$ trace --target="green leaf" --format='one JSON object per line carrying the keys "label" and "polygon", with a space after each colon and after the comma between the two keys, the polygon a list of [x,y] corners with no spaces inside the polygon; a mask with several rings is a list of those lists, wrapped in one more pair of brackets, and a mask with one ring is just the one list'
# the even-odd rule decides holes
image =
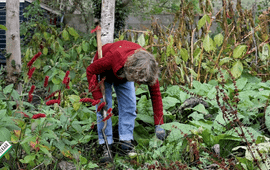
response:
{"label": "green leaf", "polygon": [[209,24],[210,22],[210,18],[207,14],[205,15],[198,21],[198,25],[196,26],[198,26],[198,30],[200,30],[202,26],[203,27],[206,23],[206,20]]}
{"label": "green leaf", "polygon": [[179,56],[175,55],[175,61],[178,66],[181,62],[181,60]]}
{"label": "green leaf", "polygon": [[221,34],[217,34],[214,38],[214,42],[215,40],[216,45],[221,46],[223,42],[224,38],[224,36],[220,33]]}
{"label": "green leaf", "polygon": [[42,54],[43,53],[45,55],[49,54],[48,53],[48,48],[44,47],[43,50]]}
{"label": "green leaf", "polygon": [[68,41],[69,39],[69,35],[67,31],[66,30],[65,28],[62,33],[62,35],[65,41]]}
{"label": "green leaf", "polygon": [[75,30],[74,28],[70,27],[68,27],[68,31],[70,35],[72,35],[75,39],[76,41],[77,39],[79,36],[79,35]]}
{"label": "green leaf", "polygon": [[166,123],[160,126],[165,130],[167,130],[171,131],[168,137],[167,138],[168,141],[170,142],[174,141],[179,140],[183,137],[184,137],[185,134],[191,134],[191,130],[197,130],[197,127],[191,125],[178,123],[179,122],[173,122],[169,123]]}
{"label": "green leaf", "polygon": [[208,114],[208,112],[205,108],[203,104],[198,104],[198,105],[191,109],[196,111],[204,114]]}
{"label": "green leaf", "polygon": [[212,51],[216,49],[215,46],[216,46],[215,43],[209,35],[207,35],[204,40],[203,42],[203,46],[206,51],[208,52]]}
{"label": "green leaf", "polygon": [[243,77],[244,78],[241,78],[236,81],[236,85],[238,89],[238,90],[242,90],[244,88],[248,81],[248,79]]}
{"label": "green leaf", "polygon": [[265,113],[265,124],[269,132],[270,130],[270,106],[268,106]]}
{"label": "green leaf", "polygon": [[49,157],[52,157],[51,153],[48,151],[49,150],[44,147],[40,147],[40,150],[44,153]]}
{"label": "green leaf", "polygon": [[76,49],[78,54],[80,54],[82,50],[82,47],[80,46],[79,45]]}
{"label": "green leaf", "polygon": [[[253,140],[254,138],[256,141],[257,137],[262,136],[259,132],[251,127],[247,127],[243,126],[241,128],[242,128],[245,136],[247,140],[247,141],[252,142]],[[240,134],[242,133],[240,128],[239,127],[237,127],[235,128],[225,132],[225,135],[231,135],[235,137],[239,138],[239,133],[238,135],[237,130]],[[244,141],[244,138],[241,139]]]}
{"label": "green leaf", "polygon": [[35,155],[28,155],[23,158],[25,159],[20,159],[20,163],[21,162],[26,164],[29,163],[34,160],[35,160]]}
{"label": "green leaf", "polygon": [[167,88],[166,93],[167,95],[168,93],[169,97],[174,97],[178,99],[180,99],[180,90],[179,86],[175,85],[173,86],[171,86]]}
{"label": "green leaf", "polygon": [[10,141],[11,140],[11,136],[10,132],[7,128],[3,127],[1,127],[0,130],[0,140],[1,142]]}
{"label": "green leaf", "polygon": [[74,129],[78,132],[81,133],[82,132],[82,128],[80,124],[79,125],[78,121],[73,121],[75,122],[71,122],[73,123],[71,124]]}
{"label": "green leaf", "polygon": [[63,81],[59,78],[58,77],[58,76],[56,76],[52,78],[52,82],[57,85],[58,85]]}
{"label": "green leaf", "polygon": [[152,115],[153,113],[152,103],[150,99],[149,101],[145,95],[143,95],[138,102],[137,108],[138,112],[138,114],[148,115]]}
{"label": "green leaf", "polygon": [[80,96],[76,95],[69,95],[68,97],[72,104],[76,102],[79,102],[80,100]]}
{"label": "green leaf", "polygon": [[88,52],[89,48],[89,43],[88,43],[85,41],[82,42],[82,47],[84,51],[84,52]]}
{"label": "green leaf", "polygon": [[204,118],[203,114],[199,114],[198,112],[193,112],[193,113],[188,116],[188,117],[192,117],[195,121],[200,120],[204,120]]}
{"label": "green leaf", "polygon": [[8,30],[5,26],[0,24],[0,29],[7,31]]}
{"label": "green leaf", "polygon": [[185,62],[189,59],[189,54],[187,50],[183,48],[181,48],[180,53],[180,54],[182,58]]}
{"label": "green leaf", "polygon": [[233,58],[240,58],[245,54],[247,46],[245,45],[240,45],[236,47],[233,52]]}
{"label": "green leaf", "polygon": [[144,34],[141,34],[138,39],[138,44],[143,47],[145,44],[145,39]]}
{"label": "green leaf", "polygon": [[13,88],[14,84],[11,84],[7,86],[3,89],[4,94],[6,94],[11,93],[11,92]]}
{"label": "green leaf", "polygon": [[14,98],[12,99],[19,100],[20,96],[17,90],[13,90],[11,94],[11,96]]}
{"label": "green leaf", "polygon": [[239,77],[240,77],[243,71],[243,65],[241,61],[239,60],[234,63],[232,69],[231,67],[231,72],[233,76],[237,79]]}
{"label": "green leaf", "polygon": [[88,168],[95,168],[100,167],[96,164],[91,162],[88,163]]}
{"label": "green leaf", "polygon": [[226,58],[222,58],[219,62],[219,66],[224,65],[222,64],[227,63],[233,59],[229,57],[224,57]]}
{"label": "green leaf", "polygon": [[138,114],[137,115],[136,119],[138,119],[144,121],[146,123],[148,123],[154,125],[154,120],[153,116]]}
{"label": "green leaf", "polygon": [[82,103],[80,102],[75,102],[74,104],[73,102],[73,107],[75,111],[78,111]]}
{"label": "green leaf", "polygon": [[82,165],[86,164],[87,163],[87,159],[84,157],[80,155],[80,161]]}
{"label": "green leaf", "polygon": [[166,97],[162,99],[163,103],[163,108],[166,110],[172,107],[175,107],[177,103],[181,103],[180,102],[177,98],[171,97]]}

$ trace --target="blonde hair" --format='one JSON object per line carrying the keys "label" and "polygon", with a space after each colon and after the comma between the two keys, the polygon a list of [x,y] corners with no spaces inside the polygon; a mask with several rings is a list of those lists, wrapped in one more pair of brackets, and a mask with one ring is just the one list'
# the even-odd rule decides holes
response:
{"label": "blonde hair", "polygon": [[151,85],[150,86],[155,84],[158,77],[159,71],[158,64],[152,54],[142,49],[138,49],[140,50],[135,51],[135,53],[129,57],[128,58],[125,64],[124,69],[124,74],[128,81],[133,81],[143,84]]}

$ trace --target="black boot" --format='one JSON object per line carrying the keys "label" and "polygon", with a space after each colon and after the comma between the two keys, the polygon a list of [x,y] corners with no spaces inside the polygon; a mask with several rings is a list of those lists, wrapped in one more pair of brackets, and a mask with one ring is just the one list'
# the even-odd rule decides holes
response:
{"label": "black boot", "polygon": [[135,152],[133,144],[132,145],[131,141],[120,141],[121,143],[121,151],[120,155],[124,156],[126,155],[130,157],[131,158],[133,158],[137,156],[137,153]]}
{"label": "black boot", "polygon": [[[113,162],[112,157],[111,158],[107,147],[106,144],[102,144],[101,147],[100,151],[101,149],[100,163],[102,163]],[[108,145],[109,147],[110,152],[112,155],[111,148],[112,150],[112,145]]]}

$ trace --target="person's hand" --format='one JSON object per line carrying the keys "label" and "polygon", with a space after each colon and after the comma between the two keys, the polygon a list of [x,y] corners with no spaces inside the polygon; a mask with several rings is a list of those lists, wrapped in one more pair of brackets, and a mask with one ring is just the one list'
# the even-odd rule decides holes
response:
{"label": "person's hand", "polygon": [[156,125],[155,128],[155,133],[157,138],[161,140],[164,140],[166,135],[166,134],[165,130],[160,127],[162,125]]}

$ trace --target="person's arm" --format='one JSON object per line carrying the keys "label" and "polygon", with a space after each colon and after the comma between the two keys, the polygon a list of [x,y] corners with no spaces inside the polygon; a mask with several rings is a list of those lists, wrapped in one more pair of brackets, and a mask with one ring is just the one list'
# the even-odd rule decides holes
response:
{"label": "person's arm", "polygon": [[152,103],[154,114],[154,121],[155,125],[159,125],[163,124],[163,106],[162,99],[160,91],[159,81],[157,80],[155,84],[153,86],[149,86],[149,89],[151,97]]}
{"label": "person's arm", "polygon": [[[89,84],[89,88],[96,87],[98,83],[96,79],[95,81],[92,80],[93,76],[93,75],[97,75],[102,73],[106,70],[110,70],[111,68],[112,61],[111,60],[112,58],[108,56],[100,59],[94,60],[94,62],[88,66],[86,70],[88,83]],[[100,89],[98,86],[92,93],[94,99],[96,100],[102,98],[102,94]]]}

